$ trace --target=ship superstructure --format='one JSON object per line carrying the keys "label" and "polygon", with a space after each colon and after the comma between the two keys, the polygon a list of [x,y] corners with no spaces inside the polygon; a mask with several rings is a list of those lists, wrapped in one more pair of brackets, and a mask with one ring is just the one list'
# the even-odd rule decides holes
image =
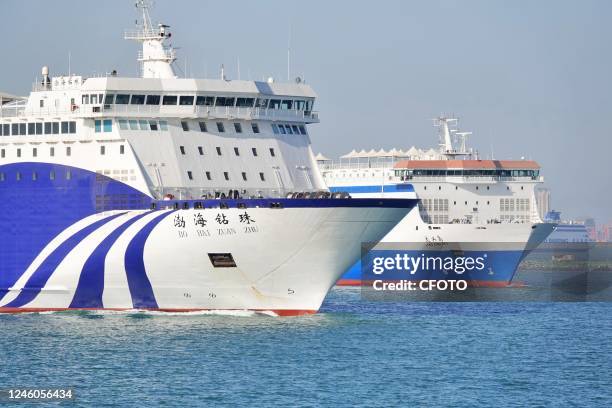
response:
{"label": "ship superstructure", "polygon": [[[442,116],[434,120],[434,124],[439,130],[439,149],[424,150],[413,147],[407,150],[351,151],[336,162],[320,156],[318,162],[325,181],[331,191],[345,191],[356,197],[393,197],[420,198],[418,209],[413,210],[404,221],[408,226],[400,224],[382,241],[393,242],[446,242],[470,244],[479,250],[493,249],[501,243],[512,256],[508,258],[507,267],[499,266],[505,270],[476,279],[509,283],[525,250],[532,249],[552,231],[552,224],[544,224],[538,215],[534,189],[543,182],[538,163],[530,160],[482,160],[475,151],[467,147],[467,139],[471,132],[460,132],[456,127],[457,119]],[[347,281],[354,281],[358,268],[354,267]]]}
{"label": "ship superstructure", "polygon": [[379,239],[416,204],[415,200],[352,200],[326,191],[312,153],[307,126],[318,122],[318,115],[313,109],[316,95],[307,84],[229,80],[176,78],[172,65],[177,55],[169,42],[171,33],[167,24],[152,25],[145,0],[136,3],[142,13],[137,30],[125,32],[125,38],[140,42],[141,78],[121,77],[115,70],[103,77],[68,75],[51,76],[46,66],[28,98],[13,100],[0,107],[0,311],[87,309],[145,309],[168,310],[233,309],[273,310],[280,314],[314,313],[342,271],[358,258],[360,242]]}

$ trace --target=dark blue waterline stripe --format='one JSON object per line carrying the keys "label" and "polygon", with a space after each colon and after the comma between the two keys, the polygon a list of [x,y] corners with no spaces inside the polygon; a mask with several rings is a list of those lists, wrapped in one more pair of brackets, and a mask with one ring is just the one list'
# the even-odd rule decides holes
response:
{"label": "dark blue waterline stripe", "polygon": [[345,186],[329,187],[330,192],[363,193],[377,193],[384,192],[388,193],[397,192],[414,192],[414,187],[410,184],[391,184],[387,185],[377,185],[355,186]]}
{"label": "dark blue waterline stripe", "polygon": [[158,308],[151,284],[146,273],[144,262],[144,247],[147,239],[152,231],[160,222],[175,211],[171,211],[162,214],[156,217],[137,233],[128,245],[125,256],[125,268],[127,276],[128,284],[134,308]]}
{"label": "dark blue waterline stripe", "polygon": [[54,250],[43,262],[30,277],[18,296],[12,301],[5,305],[5,307],[22,307],[34,300],[40,292],[59,265],[74,248],[88,236],[102,226],[125,213],[125,212],[99,220],[80,230],[67,239]]}
{"label": "dark blue waterline stripe", "polygon": [[134,217],[121,225],[105,238],[98,246],[86,261],[82,269],[79,280],[70,308],[103,308],[103,303],[102,299],[104,288],[105,263],[108,253],[117,240],[123,233],[127,229],[136,222],[152,212],[148,212]]}

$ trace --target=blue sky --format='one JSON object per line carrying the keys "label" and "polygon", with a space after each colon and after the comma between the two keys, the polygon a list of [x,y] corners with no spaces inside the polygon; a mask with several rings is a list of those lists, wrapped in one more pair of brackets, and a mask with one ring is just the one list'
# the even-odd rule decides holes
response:
{"label": "blue sky", "polygon": [[[291,31],[291,76],[303,76],[319,95],[316,107],[320,112],[321,123],[310,128],[315,151],[333,157],[354,149],[429,147],[438,141],[430,118],[446,112],[460,116],[462,129],[474,132],[470,142],[485,158],[493,153],[496,159],[530,157],[542,165],[547,187],[551,188],[553,206],[569,217],[592,215],[602,222],[610,220],[612,204],[611,160],[612,75],[612,1],[390,1],[224,1],[156,0],[152,19],[172,25],[174,45],[179,47],[178,73],[186,68],[194,77],[217,76],[222,62],[229,76],[236,79],[238,57],[242,79],[260,79],[272,76],[285,81],[288,38]],[[72,71],[88,76],[117,69],[121,75],[132,76],[137,74],[137,44],[122,39],[123,29],[132,28],[136,14],[132,0],[85,1],[81,0],[35,1],[0,0],[2,50],[3,55],[0,91],[27,94],[42,65],[49,65],[52,74],[68,72],[68,51],[72,56]]]}

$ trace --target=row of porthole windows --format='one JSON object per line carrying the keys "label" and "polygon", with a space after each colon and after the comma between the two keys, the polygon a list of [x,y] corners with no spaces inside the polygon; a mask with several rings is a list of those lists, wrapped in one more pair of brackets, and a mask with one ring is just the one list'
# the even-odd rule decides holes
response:
{"label": "row of porthole windows", "polygon": [[[22,181],[27,175],[19,171],[14,173],[16,181]],[[48,174],[49,180],[56,180],[58,176],[55,170],[51,170]],[[32,181],[39,181],[39,173],[33,170],[30,174]],[[62,176],[67,180],[72,180],[72,174],[71,170],[66,170]],[[8,176],[5,172],[0,172],[0,182],[4,182],[8,180]]]}
{"label": "row of porthole windows", "polygon": [[[238,134],[243,133],[243,129],[242,124],[238,122],[233,122],[234,132]],[[219,133],[225,133],[226,131],[225,124],[222,122],[215,122],[216,128]],[[199,121],[198,124],[200,132],[208,132],[208,124],[203,121]],[[258,124],[252,121],[251,126],[252,133],[256,134],[260,134],[260,129]],[[181,121],[181,125],[182,129],[186,132],[192,130],[188,121]]]}
{"label": "row of porthole windows", "polygon": [[120,119],[118,120],[119,130],[134,130],[157,131],[168,131],[168,125],[167,121],[159,120],[161,121],[151,120]]}
{"label": "row of porthole windows", "polygon": [[33,122],[23,123],[1,124],[0,127],[0,136],[15,136],[32,135],[67,134],[76,134],[76,121],[62,121],[60,122]]}
{"label": "row of porthole windows", "polygon": [[278,124],[272,124],[272,129],[274,134],[296,134],[307,135],[306,129],[304,125],[300,125]]}
{"label": "row of porthole windows", "polygon": [[[200,156],[206,155],[202,146],[198,146],[197,149]],[[219,146],[216,147],[216,152],[218,156],[222,156],[223,154],[222,148]],[[185,146],[179,146],[179,150],[182,155],[187,155],[186,151]],[[253,147],[251,150],[253,157],[258,157],[258,153],[257,148]],[[276,153],[274,148],[269,148],[269,152],[271,157],[276,157]],[[238,147],[234,147],[233,150],[235,156],[240,156],[240,150]]]}
{"label": "row of porthole windows", "polygon": [[[25,149],[19,148],[15,148],[16,158],[21,158]],[[70,157],[72,154],[72,146],[65,146],[65,156]],[[55,157],[56,153],[56,147],[49,147],[49,157]],[[5,159],[7,156],[7,149],[3,148],[0,151],[0,158]],[[39,148],[35,147],[32,150],[32,157],[36,158],[39,154]],[[100,154],[105,156],[107,149],[103,144],[100,148]],[[125,154],[125,145],[119,145],[119,154]]]}
{"label": "row of porthole windows", "polygon": [[[206,180],[211,181],[213,180],[212,173],[209,171],[205,171],[204,173]],[[225,171],[223,173],[223,177],[225,181],[230,181],[230,177],[229,172]],[[187,178],[190,180],[194,180],[194,175],[192,171],[187,171]],[[260,181],[265,182],[266,180],[264,172],[259,172],[259,175]],[[243,181],[248,181],[248,177],[246,172],[241,172],[241,176]]]}
{"label": "row of porthole windows", "polygon": [[[427,190],[427,186],[423,186],[423,190]],[[438,190],[442,190],[442,186],[438,186]],[[510,190],[510,186],[506,186],[506,189],[509,190]],[[476,186],[475,189],[478,190],[479,190],[479,186]],[[488,186],[485,187],[487,188],[485,189],[490,190],[490,187]],[[523,190],[524,190],[524,186],[521,186],[520,189]],[[455,186],[455,190],[458,190],[458,186]]]}

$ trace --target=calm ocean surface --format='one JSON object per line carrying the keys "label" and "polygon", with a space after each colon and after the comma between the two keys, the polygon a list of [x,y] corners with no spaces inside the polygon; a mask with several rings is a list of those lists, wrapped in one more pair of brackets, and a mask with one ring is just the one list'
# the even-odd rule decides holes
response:
{"label": "calm ocean surface", "polygon": [[[331,291],[320,314],[308,317],[278,318],[261,315],[167,315],[152,313],[61,313],[0,316],[3,339],[0,348],[0,387],[74,387],[76,401],[54,405],[79,406],[233,406],[240,404],[251,406],[457,406],[476,407],[509,406],[612,406],[612,303],[480,303],[368,302],[362,300],[359,289],[341,288]],[[14,406],[42,406],[38,403],[21,403]]]}

